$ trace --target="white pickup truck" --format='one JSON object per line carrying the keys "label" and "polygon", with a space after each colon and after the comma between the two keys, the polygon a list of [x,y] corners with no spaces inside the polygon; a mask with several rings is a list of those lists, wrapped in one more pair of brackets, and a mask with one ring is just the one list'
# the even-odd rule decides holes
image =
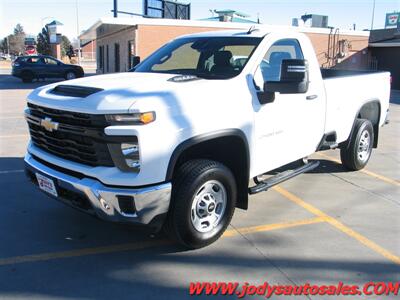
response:
{"label": "white pickup truck", "polygon": [[[311,43],[305,35],[294,31],[270,31],[257,30],[204,33],[180,37],[163,46],[129,72],[96,76],[48,85],[34,90],[28,97],[25,116],[29,126],[31,139],[25,159],[27,176],[48,194],[74,207],[110,221],[144,224],[160,229],[162,225],[173,238],[188,248],[203,247],[217,240],[228,226],[236,208],[247,209],[248,195],[267,190],[272,186],[316,167],[319,162],[303,159],[315,152],[335,148],[339,148],[344,166],[351,170],[359,170],[367,164],[373,147],[377,147],[380,127],[386,122],[389,104],[390,74],[385,72],[378,73],[331,70],[321,70]],[[296,161],[304,163],[295,168],[265,179],[262,174]]]}

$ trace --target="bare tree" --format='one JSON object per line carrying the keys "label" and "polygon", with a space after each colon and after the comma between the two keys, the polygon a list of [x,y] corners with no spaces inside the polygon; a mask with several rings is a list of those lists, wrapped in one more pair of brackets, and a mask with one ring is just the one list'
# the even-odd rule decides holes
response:
{"label": "bare tree", "polygon": [[8,36],[7,40],[9,44],[10,53],[17,55],[24,53],[25,49],[25,38],[26,36],[23,28],[21,24],[17,24],[15,28],[14,29],[14,33]]}

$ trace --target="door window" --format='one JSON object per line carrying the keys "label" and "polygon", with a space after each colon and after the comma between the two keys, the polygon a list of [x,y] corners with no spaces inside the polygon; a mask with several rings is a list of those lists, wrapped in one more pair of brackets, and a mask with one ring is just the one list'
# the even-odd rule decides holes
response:
{"label": "door window", "polygon": [[26,63],[31,64],[38,64],[42,63],[42,61],[40,57],[30,57],[26,59]]}
{"label": "door window", "polygon": [[56,60],[49,58],[44,58],[44,61],[46,65],[51,65],[55,66],[53,65],[58,65],[58,62]]}
{"label": "door window", "polygon": [[284,59],[304,59],[304,58],[299,42],[295,39],[283,39],[274,43],[269,49],[263,59],[260,65],[260,68],[264,82],[267,81],[279,81],[280,79],[281,64]]}

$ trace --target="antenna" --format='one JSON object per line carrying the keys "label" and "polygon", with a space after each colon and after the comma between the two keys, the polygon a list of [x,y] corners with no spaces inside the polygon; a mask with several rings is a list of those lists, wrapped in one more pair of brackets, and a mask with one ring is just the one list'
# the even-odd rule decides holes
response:
{"label": "antenna", "polygon": [[256,28],[255,25],[252,25],[247,32],[247,34],[250,34],[255,31],[256,31],[260,30]]}

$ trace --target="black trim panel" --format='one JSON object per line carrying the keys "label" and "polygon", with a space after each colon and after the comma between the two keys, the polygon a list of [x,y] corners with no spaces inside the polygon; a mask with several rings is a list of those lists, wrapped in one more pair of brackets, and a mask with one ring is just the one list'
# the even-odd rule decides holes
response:
{"label": "black trim panel", "polygon": [[85,98],[93,94],[104,90],[100,88],[98,88],[81,86],[67,85],[58,85],[53,89],[48,92],[52,94],[63,96],[77,97],[81,98]]}

